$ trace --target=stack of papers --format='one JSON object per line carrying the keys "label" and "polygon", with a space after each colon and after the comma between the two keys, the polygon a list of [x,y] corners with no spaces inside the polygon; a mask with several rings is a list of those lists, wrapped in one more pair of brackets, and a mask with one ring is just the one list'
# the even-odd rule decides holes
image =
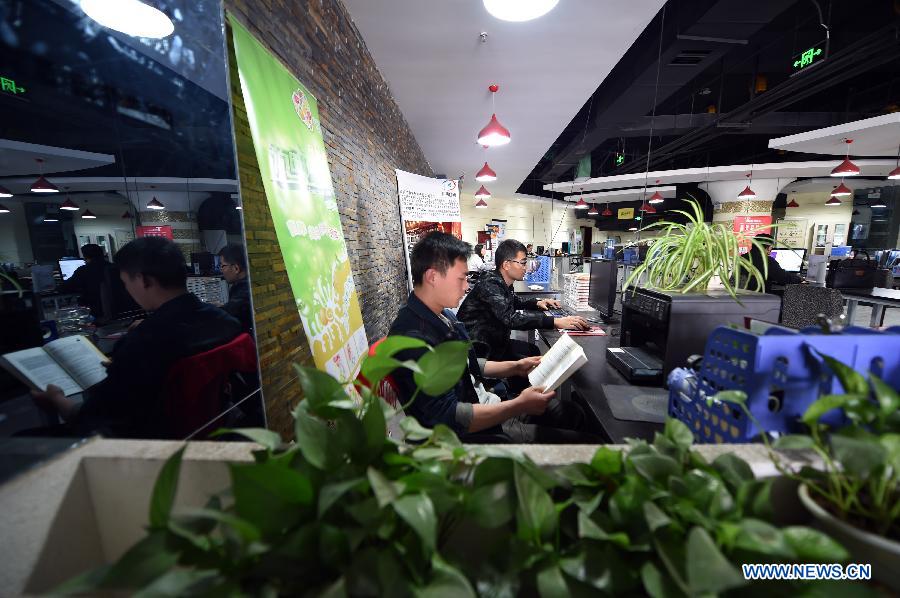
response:
{"label": "stack of papers", "polygon": [[576,274],[569,274],[564,277],[563,297],[565,305],[571,309],[577,311],[585,311],[590,309],[588,304],[590,287],[590,274],[578,273]]}

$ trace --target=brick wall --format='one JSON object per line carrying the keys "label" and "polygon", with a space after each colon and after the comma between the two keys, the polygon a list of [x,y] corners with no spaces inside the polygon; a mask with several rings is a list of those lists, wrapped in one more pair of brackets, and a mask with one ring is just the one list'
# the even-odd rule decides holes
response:
{"label": "brick wall", "polygon": [[[384,335],[407,293],[405,260],[403,254],[394,168],[429,176],[433,173],[341,0],[311,0],[307,2],[272,0],[263,4],[249,0],[225,0],[225,5],[316,97],[336,197],[367,334],[371,342]],[[293,433],[289,409],[300,395],[290,363],[311,363],[311,357],[293,300],[262,186],[231,51],[231,77],[235,116],[235,132],[262,378],[270,427],[289,437]]]}

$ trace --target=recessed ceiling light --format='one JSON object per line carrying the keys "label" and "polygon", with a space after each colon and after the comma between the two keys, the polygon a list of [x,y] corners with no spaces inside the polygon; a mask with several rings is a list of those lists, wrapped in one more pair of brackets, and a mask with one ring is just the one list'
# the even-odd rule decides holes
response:
{"label": "recessed ceiling light", "polygon": [[484,0],[484,5],[487,11],[493,16],[502,20],[519,22],[532,20],[545,15],[557,5],[559,0]]}
{"label": "recessed ceiling light", "polygon": [[138,0],[81,0],[81,8],[88,16],[103,26],[132,36],[150,38],[165,38],[174,31],[174,25],[171,19],[161,11]]}

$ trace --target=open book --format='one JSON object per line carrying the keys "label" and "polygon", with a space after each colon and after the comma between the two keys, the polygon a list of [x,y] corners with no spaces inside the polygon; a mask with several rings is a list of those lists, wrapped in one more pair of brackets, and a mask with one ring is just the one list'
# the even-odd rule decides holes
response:
{"label": "open book", "polygon": [[546,391],[555,390],[575,372],[588,361],[583,349],[569,335],[564,333],[559,339],[542,358],[540,364],[528,376],[529,381],[533,387],[542,387]]}
{"label": "open book", "polygon": [[67,396],[82,392],[106,378],[107,373],[103,363],[109,360],[88,338],[81,336],[71,336],[58,339],[43,346],[10,353],[0,356],[0,364],[34,390],[45,390],[50,383],[59,386]]}

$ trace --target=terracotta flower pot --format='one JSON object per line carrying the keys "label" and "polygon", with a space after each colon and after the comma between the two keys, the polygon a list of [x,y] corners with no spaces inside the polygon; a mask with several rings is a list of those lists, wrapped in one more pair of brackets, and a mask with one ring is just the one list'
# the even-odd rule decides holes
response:
{"label": "terracotta flower pot", "polygon": [[850,552],[851,563],[872,564],[872,578],[895,590],[900,591],[900,575],[897,570],[900,566],[900,543],[859,529],[835,517],[819,505],[810,495],[806,484],[800,484],[798,491],[800,500],[815,520],[814,527],[826,533],[845,547]]}

